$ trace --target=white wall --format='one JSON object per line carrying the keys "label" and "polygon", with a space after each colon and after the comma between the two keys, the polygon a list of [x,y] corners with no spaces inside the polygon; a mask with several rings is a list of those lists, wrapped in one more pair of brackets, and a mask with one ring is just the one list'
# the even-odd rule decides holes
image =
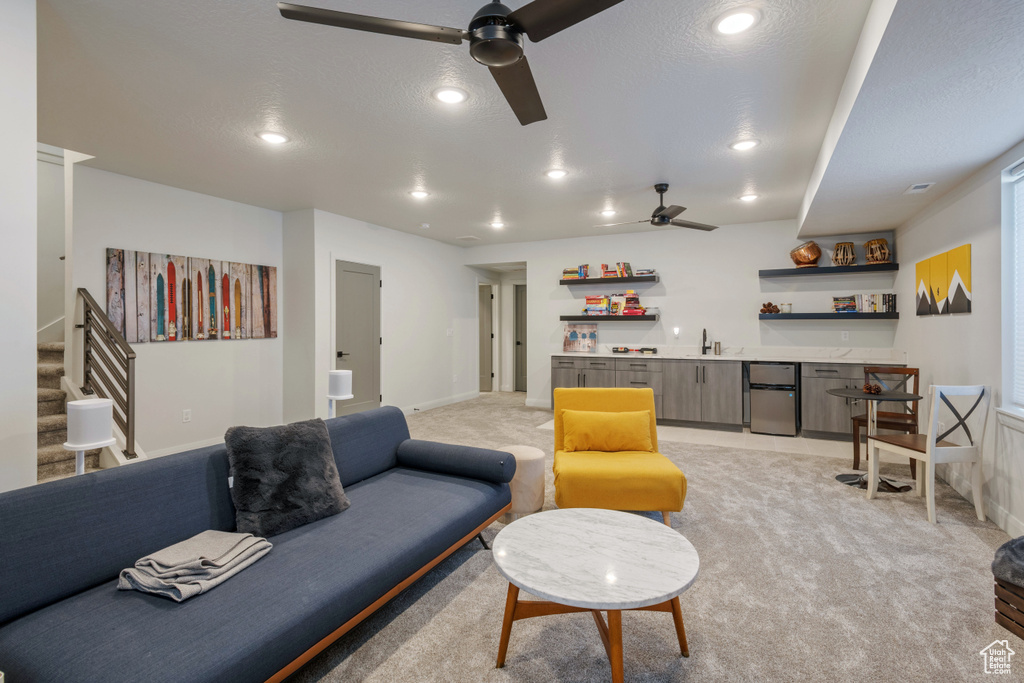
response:
{"label": "white wall", "polygon": [[[993,162],[896,231],[896,238],[903,265],[896,283],[906,311],[897,331],[896,344],[907,351],[909,365],[920,367],[922,388],[934,384],[985,384],[994,387],[993,409],[1001,404],[1002,396],[1001,338],[1001,257],[1002,193],[1001,170],[1024,157],[1023,143]],[[1021,437],[998,424],[994,409],[990,415],[984,448],[985,495],[987,515],[1014,537],[1024,534],[1024,452],[1014,442],[1020,443]],[[963,244],[972,244],[972,312],[968,314],[917,317],[909,304],[915,292],[915,263]],[[940,474],[967,498],[971,498],[967,467],[956,465],[940,469]]]}
{"label": "white wall", "polygon": [[[618,292],[626,286],[567,287],[558,284],[563,268],[590,263],[592,276],[602,263],[630,262],[633,268],[654,267],[661,276],[659,284],[634,286],[643,304],[660,308],[661,319],[656,323],[624,322],[598,323],[598,342],[602,345],[699,347],[702,329],[725,347],[794,346],[892,348],[897,321],[758,321],[758,312],[763,302],[792,302],[794,312],[829,311],[833,295],[893,291],[893,274],[805,278],[759,279],[758,270],[793,267],[788,252],[799,244],[794,220],[726,226],[709,233],[687,230],[654,231],[626,236],[617,235],[466,248],[463,262],[477,264],[523,261],[527,263],[528,334],[528,405],[548,406],[550,402],[550,356],[561,352],[563,324],[558,316],[577,313],[584,307],[584,295]],[[857,247],[858,262],[864,263],[862,243],[883,233],[849,237],[837,236],[818,240],[825,253],[820,263],[826,263],[835,241],[853,241]],[[673,337],[672,327],[681,327],[679,340]],[[843,330],[850,332],[848,341],[840,339]],[[901,308],[908,311],[906,299]]]}
{"label": "white wall", "polygon": [[[74,170],[74,265],[72,286],[87,288],[99,302],[104,300],[106,248],[111,247],[282,267],[282,217],[280,213],[77,165]],[[278,339],[198,341],[136,344],[136,440],[148,455],[160,455],[223,440],[225,429],[236,424],[263,426],[282,422],[282,350],[288,315],[287,305],[281,304],[278,313]],[[192,409],[191,423],[182,423],[182,409]],[[279,281],[278,302],[284,302]]]}
{"label": "white wall", "polygon": [[[384,404],[397,406],[407,411],[438,406],[478,395],[478,358],[477,275],[464,265],[460,248],[318,210],[314,212],[315,244],[315,349],[308,350],[315,355],[314,395],[316,415],[326,416],[326,397],[328,371],[334,368],[334,263],[340,260],[379,266],[383,283],[381,294],[381,385]],[[446,336],[450,328],[454,336]]]}
{"label": "white wall", "polygon": [[65,243],[64,184],[64,172],[62,150],[41,145],[38,160],[37,283],[37,318],[38,342],[62,341],[64,337],[64,261],[60,259],[64,254]]}
{"label": "white wall", "polygon": [[0,459],[0,491],[31,485],[36,482],[36,253],[37,249],[36,98],[36,0],[11,0],[4,3],[3,19],[0,23],[0,101],[0,127],[5,137],[3,153],[0,157],[0,227],[5,251],[9,254],[4,268],[0,270],[0,287],[6,294],[0,301],[0,317],[3,321],[3,331],[0,335]]}

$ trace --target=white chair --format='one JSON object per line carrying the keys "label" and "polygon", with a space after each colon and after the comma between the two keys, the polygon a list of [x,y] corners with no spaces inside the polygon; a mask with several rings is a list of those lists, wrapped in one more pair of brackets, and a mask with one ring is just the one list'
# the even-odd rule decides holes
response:
{"label": "white chair", "polygon": [[[944,386],[932,385],[929,389],[930,408],[927,417],[927,434],[874,435],[867,440],[871,455],[868,481],[867,498],[872,499],[877,492],[880,449],[918,460],[924,465],[924,472],[918,472],[916,487],[918,496],[927,496],[927,513],[929,522],[936,523],[934,493],[936,465],[955,462],[972,462],[972,490],[978,520],[985,521],[982,497],[982,447],[989,408],[991,391],[986,386]],[[949,410],[941,411],[952,418],[939,433],[939,417],[943,404]],[[965,441],[970,445],[961,445],[944,439],[959,430],[963,433],[957,440]]]}

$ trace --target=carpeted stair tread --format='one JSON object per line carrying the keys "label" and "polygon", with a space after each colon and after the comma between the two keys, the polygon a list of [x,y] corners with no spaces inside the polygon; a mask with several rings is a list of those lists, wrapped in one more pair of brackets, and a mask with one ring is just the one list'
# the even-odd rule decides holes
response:
{"label": "carpeted stair tread", "polygon": [[60,389],[40,388],[38,390],[37,398],[38,402],[63,401],[66,396],[66,392]]}
{"label": "carpeted stair tread", "polygon": [[[42,483],[48,481],[69,477],[74,475],[75,471],[75,463],[74,452],[70,460],[56,462],[37,466],[37,483]],[[87,473],[101,469],[99,466],[99,457],[97,450],[94,455],[87,454],[85,460],[85,469]]]}
{"label": "carpeted stair tread", "polygon": [[47,343],[41,343],[37,344],[37,362],[41,363],[46,362],[52,363],[54,362],[63,363],[64,357],[64,342],[49,342]]}
{"label": "carpeted stair tread", "polygon": [[[46,465],[69,460],[73,462],[75,459],[75,452],[66,450],[60,443],[38,448],[38,466]],[[90,456],[98,456],[102,449],[92,449],[86,451],[87,460]]]}
{"label": "carpeted stair tread", "polygon": [[38,363],[37,368],[37,385],[39,388],[60,389],[61,383],[61,379],[64,374],[64,366],[62,362],[52,362],[50,363]]}
{"label": "carpeted stair tread", "polygon": [[67,425],[67,414],[60,414],[58,415],[50,415],[37,417],[38,429],[39,433],[55,431],[66,431]]}

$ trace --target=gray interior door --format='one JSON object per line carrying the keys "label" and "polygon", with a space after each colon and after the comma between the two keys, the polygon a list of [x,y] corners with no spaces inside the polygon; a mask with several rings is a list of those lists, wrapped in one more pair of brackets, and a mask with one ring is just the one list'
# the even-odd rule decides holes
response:
{"label": "gray interior door", "polygon": [[526,285],[514,285],[514,336],[515,340],[514,363],[514,391],[527,391],[527,318]]}
{"label": "gray interior door", "polygon": [[479,298],[479,389],[482,393],[492,391],[493,373],[492,347],[493,343],[492,286],[488,285],[478,285]]}
{"label": "gray interior door", "polygon": [[336,369],[352,370],[353,376],[353,400],[335,402],[335,414],[339,416],[376,408],[381,405],[380,388],[380,267],[341,261],[336,261]]}

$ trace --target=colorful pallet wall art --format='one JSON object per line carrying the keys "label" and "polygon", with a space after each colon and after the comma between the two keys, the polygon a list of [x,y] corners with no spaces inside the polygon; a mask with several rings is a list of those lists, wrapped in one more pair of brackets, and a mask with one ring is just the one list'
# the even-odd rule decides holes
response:
{"label": "colorful pallet wall art", "polygon": [[130,343],[192,340],[277,338],[277,278],[276,267],[107,248],[106,300],[108,317]]}
{"label": "colorful pallet wall art", "polygon": [[916,263],[916,308],[918,316],[941,315],[960,313],[970,313],[972,308],[971,273],[971,245],[967,244]]}
{"label": "colorful pallet wall art", "polygon": [[566,324],[564,329],[563,338],[563,352],[596,352],[597,346],[597,324]]}

